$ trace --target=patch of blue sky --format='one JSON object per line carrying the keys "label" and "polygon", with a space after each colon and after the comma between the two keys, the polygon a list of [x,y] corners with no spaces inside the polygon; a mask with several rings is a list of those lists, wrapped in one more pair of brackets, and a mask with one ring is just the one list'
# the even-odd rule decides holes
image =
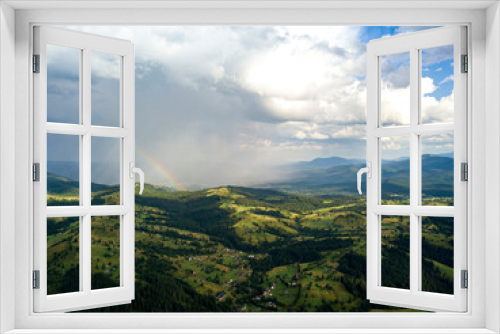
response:
{"label": "patch of blue sky", "polygon": [[395,35],[399,27],[397,26],[363,26],[360,30],[359,36],[361,44],[365,44],[371,41],[371,40],[378,39],[384,36],[391,36]]}
{"label": "patch of blue sky", "polygon": [[436,89],[432,92],[424,95],[429,96],[436,98],[438,101],[442,98],[448,96],[453,93],[454,82],[453,77],[454,71],[453,46],[443,46],[421,50],[422,66],[422,78],[431,78]]}
{"label": "patch of blue sky", "polygon": [[381,38],[385,36],[392,36],[410,32],[415,32],[435,28],[438,26],[364,26],[361,27],[359,36],[361,44],[366,44],[372,40]]}

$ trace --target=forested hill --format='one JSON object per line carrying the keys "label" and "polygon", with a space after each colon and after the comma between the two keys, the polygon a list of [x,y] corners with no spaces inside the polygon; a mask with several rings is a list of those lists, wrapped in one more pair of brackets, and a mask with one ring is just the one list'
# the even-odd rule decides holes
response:
{"label": "forested hill", "polygon": [[[143,196],[136,196],[136,299],[130,304],[95,311],[172,312],[235,312],[370,311],[384,308],[367,302],[365,291],[366,257],[365,216],[366,203],[360,196],[308,196],[269,189],[234,187],[219,187],[198,191],[175,191],[147,184]],[[70,283],[78,281],[78,219],[68,218],[48,219],[48,272],[51,292],[70,292],[79,286]],[[92,217],[92,288],[114,287],[119,283],[119,221],[111,217]],[[430,222],[423,221],[424,236],[430,235],[423,244],[431,250],[425,253],[425,284],[432,290],[450,291],[453,269],[449,267],[452,242],[449,237],[450,222],[435,220]],[[385,253],[384,282],[393,286],[405,286],[409,267],[407,222],[394,219],[385,221],[386,235],[385,243],[392,245]],[[118,189],[111,186],[103,186],[92,193],[92,200],[99,204],[109,204],[116,200]],[[72,202],[75,191],[67,187],[66,192],[48,190],[48,205],[65,205],[65,201]],[[67,179],[53,174],[59,182],[72,183]]]}

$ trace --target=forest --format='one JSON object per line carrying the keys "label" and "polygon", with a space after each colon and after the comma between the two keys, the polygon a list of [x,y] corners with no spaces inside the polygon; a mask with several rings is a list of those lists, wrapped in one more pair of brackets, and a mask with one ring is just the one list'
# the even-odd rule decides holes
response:
{"label": "forest", "polygon": [[[178,191],[164,187],[147,184],[143,196],[136,196],[136,296],[130,304],[90,310],[94,312],[343,312],[412,311],[373,304],[366,300],[366,204],[363,197],[346,195],[304,194],[271,189],[229,186],[193,191]],[[48,294],[78,291],[79,255],[78,217],[48,218]],[[453,294],[453,218],[423,217],[422,222],[423,290]],[[119,216],[105,216],[92,218],[92,289],[98,289],[119,286],[120,277],[119,262]],[[409,222],[407,217],[382,216],[382,286],[409,289]],[[56,174],[49,174],[47,205],[73,205],[76,193],[74,181]],[[117,186],[92,185],[92,203],[96,205],[117,203],[120,199]],[[442,203],[443,197],[436,201]]]}

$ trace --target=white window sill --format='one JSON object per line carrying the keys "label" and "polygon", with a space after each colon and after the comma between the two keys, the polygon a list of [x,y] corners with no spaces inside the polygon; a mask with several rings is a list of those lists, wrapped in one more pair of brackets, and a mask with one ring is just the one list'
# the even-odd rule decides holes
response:
{"label": "white window sill", "polygon": [[238,330],[224,329],[209,329],[205,330],[197,329],[145,329],[141,330],[137,329],[123,330],[96,330],[74,329],[56,329],[52,330],[48,329],[39,330],[35,329],[25,329],[21,330],[14,330],[6,332],[5,334],[119,334],[210,334],[342,334],[420,334],[479,334],[496,333],[486,329],[337,329],[315,329],[311,330],[299,329],[242,329]]}

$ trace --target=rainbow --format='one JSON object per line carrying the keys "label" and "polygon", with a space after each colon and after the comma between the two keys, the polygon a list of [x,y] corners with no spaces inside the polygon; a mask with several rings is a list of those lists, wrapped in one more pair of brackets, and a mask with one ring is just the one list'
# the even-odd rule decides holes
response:
{"label": "rainbow", "polygon": [[157,160],[145,151],[137,147],[136,148],[136,153],[150,165],[157,172],[164,178],[177,190],[182,191],[188,190],[183,186],[181,182],[176,179],[173,174],[169,171]]}

